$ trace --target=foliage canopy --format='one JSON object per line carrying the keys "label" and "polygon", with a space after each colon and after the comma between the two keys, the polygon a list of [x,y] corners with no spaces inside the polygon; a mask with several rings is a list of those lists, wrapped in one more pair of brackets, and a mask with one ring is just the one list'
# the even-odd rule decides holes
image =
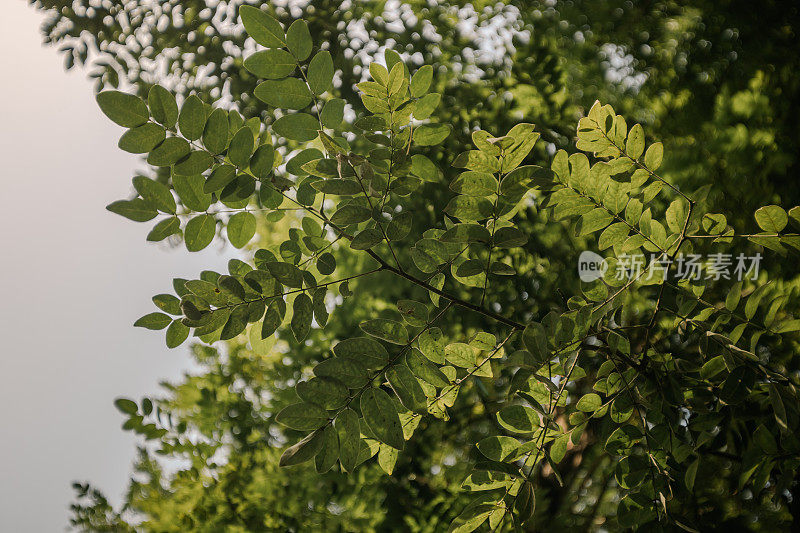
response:
{"label": "foliage canopy", "polygon": [[[146,157],[153,173],[133,178],[135,195],[107,206],[117,214],[152,225],[147,240],[181,242],[192,252],[222,240],[247,251],[246,260],[232,259],[226,273],[205,271],[196,279],[175,279],[172,292],[152,297],[157,309],[135,325],[166,332],[166,344],[174,348],[195,337],[193,352],[210,371],[170,388],[166,400],[117,400],[127,428],[153,441],[156,454],[187,458],[192,465],[169,477],[145,449],[137,466],[148,480],[133,482],[127,505],[139,515],[128,520],[86,484],[77,487],[89,505],[75,504],[75,525],[89,529],[140,527],[156,530],[385,529],[400,523],[420,531],[524,528],[553,520],[575,527],[705,529],[724,520],[758,521],[765,530],[784,521],[798,465],[796,365],[796,292],[782,256],[800,251],[800,207],[753,206],[750,215],[722,210],[711,185],[681,179],[703,156],[670,160],[670,151],[612,108],[597,101],[568,131],[575,104],[564,94],[566,71],[544,81],[547,109],[561,114],[551,128],[515,120],[513,110],[536,116],[532,108],[493,100],[467,119],[462,106],[483,96],[481,88],[443,68],[407,59],[387,48],[382,60],[357,68],[342,59],[336,39],[314,42],[321,16],[353,16],[321,2],[320,13],[278,20],[271,9],[242,5],[237,13],[256,47],[241,45],[224,87],[239,109],[225,105],[220,83],[202,87],[197,72],[176,92],[131,76],[140,96],[107,89],[96,96],[102,112],[126,130],[119,147]],[[774,279],[725,280],[705,268],[700,279],[670,279],[681,254],[738,252],[757,250],[776,263]],[[567,274],[584,248],[604,253],[609,267],[602,278],[586,284]],[[669,265],[661,276],[617,278],[617,264],[636,252]],[[733,491],[746,496],[731,510]],[[533,41],[553,53],[553,41]],[[516,57],[511,71],[527,64]],[[374,514],[384,504],[389,516]]]}

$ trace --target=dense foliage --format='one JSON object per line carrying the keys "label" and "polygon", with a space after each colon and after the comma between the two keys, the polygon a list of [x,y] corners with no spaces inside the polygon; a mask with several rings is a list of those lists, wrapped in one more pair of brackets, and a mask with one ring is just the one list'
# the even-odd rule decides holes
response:
{"label": "dense foliage", "polygon": [[[134,66],[170,51],[186,33],[196,52],[170,65],[173,92],[152,84],[156,76],[125,69],[142,98],[106,89],[97,98],[108,117],[127,128],[119,147],[145,156],[154,173],[133,179],[136,196],[108,208],[136,221],[157,220],[147,238],[182,242],[193,252],[220,238],[252,250],[250,262],[232,260],[227,273],[204,272],[196,280],[175,280],[173,293],[153,297],[158,310],[136,324],[166,331],[169,347],[197,336],[194,355],[208,371],[169,387],[165,399],[117,400],[129,428],[154,442],[140,457],[124,510],[116,511],[92,487],[80,486],[73,522],[84,529],[208,530],[392,529],[399,524],[415,530],[494,528],[533,527],[538,523],[613,530],[655,524],[701,530],[723,523],[770,531],[789,521],[797,462],[796,331],[800,325],[785,309],[797,308],[790,262],[779,257],[798,248],[798,208],[759,207],[782,183],[771,178],[794,165],[793,140],[741,127],[731,117],[754,112],[749,100],[797,86],[790,72],[743,71],[744,89],[720,74],[729,66],[716,55],[691,63],[731,93],[700,128],[689,116],[710,111],[696,106],[706,93],[692,85],[704,77],[652,72],[652,86],[630,73],[619,82],[575,85],[575,80],[602,80],[609,70],[556,61],[560,54],[576,59],[598,45],[586,27],[566,52],[558,48],[576,28],[561,24],[575,6],[557,12],[502,5],[483,12],[494,23],[511,13],[505,53],[495,60],[469,61],[481,39],[465,43],[448,6],[422,7],[418,32],[391,34],[426,52],[422,61],[387,50],[381,65],[350,53],[339,19],[382,25],[366,14],[318,2],[297,21],[282,9],[237,9],[253,42],[229,28],[222,45],[216,23],[187,33],[181,24],[203,24],[215,10],[203,6],[128,60]],[[705,267],[699,280],[674,280],[679,258],[692,253],[757,253],[763,253],[762,276],[737,283]],[[672,7],[666,4],[644,19],[655,67],[671,65],[682,52],[667,44],[687,26],[722,32],[726,21],[699,24],[700,6],[657,23]],[[723,212],[731,199],[714,195],[729,184],[696,177],[698,167],[722,177],[756,168],[744,209]],[[666,150],[607,106],[595,104],[577,124],[581,103],[596,96],[620,101],[619,107],[672,139]],[[670,260],[665,277],[617,278],[617,262],[639,251],[650,261]],[[610,264],[604,279],[582,284],[572,272],[583,249],[602,251]],[[149,15],[118,17],[114,38],[134,50],[126,36]],[[187,460],[174,475],[153,459],[153,453]],[[108,62],[99,79],[114,86],[120,62]],[[597,12],[597,34],[620,37],[601,23],[618,15]],[[527,19],[542,20],[547,31],[523,34]],[[444,39],[419,43],[430,23]],[[157,19],[148,3],[129,2],[124,8],[148,12]],[[93,32],[99,43],[107,43],[106,29]],[[782,114],[769,100],[764,112]],[[759,160],[780,147],[786,154]]]}

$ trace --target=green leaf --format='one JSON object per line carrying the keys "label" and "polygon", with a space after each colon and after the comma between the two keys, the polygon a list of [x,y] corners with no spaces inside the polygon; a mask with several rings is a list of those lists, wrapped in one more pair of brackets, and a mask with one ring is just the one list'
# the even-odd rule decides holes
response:
{"label": "green leaf", "polygon": [[178,137],[168,137],[159,145],[150,152],[147,159],[148,164],[158,167],[165,167],[170,166],[177,162],[187,155],[188,155],[191,149],[187,141]]}
{"label": "green leaf", "polygon": [[326,102],[321,112],[320,117],[324,126],[333,129],[337,129],[341,126],[343,119],[343,114],[345,105],[345,101],[339,98],[335,98]]}
{"label": "green leaf", "polygon": [[174,320],[169,326],[166,333],[166,344],[168,348],[172,349],[181,345],[188,337],[191,329],[185,325],[179,320]]}
{"label": "green leaf", "polygon": [[774,383],[769,383],[768,385],[769,397],[773,410],[775,418],[780,428],[784,431],[788,431],[788,420],[785,405],[779,391],[778,386]]}
{"label": "green leaf", "polygon": [[436,166],[429,158],[421,154],[416,154],[411,157],[411,173],[424,181],[439,182],[440,172]]}
{"label": "green leaf", "polygon": [[168,128],[174,128],[178,117],[178,107],[175,98],[171,92],[159,85],[153,85],[149,91],[148,96],[148,105],[153,118],[159,123]]}
{"label": "green leaf", "polygon": [[190,154],[174,165],[173,170],[174,175],[193,176],[198,176],[203,173],[211,167],[213,163],[213,158],[207,151],[191,151]]}
{"label": "green leaf", "polygon": [[644,157],[644,166],[651,171],[657,170],[661,165],[663,154],[663,147],[662,143],[658,142],[652,144],[647,150]]}
{"label": "green leaf", "polygon": [[312,97],[304,81],[297,78],[285,78],[278,80],[267,80],[259,84],[256,88],[254,94],[258,99],[275,108],[299,110],[309,105],[312,101]]}
{"label": "green leaf", "polygon": [[411,79],[410,84],[411,95],[416,98],[423,96],[428,90],[432,81],[433,71],[433,67],[429,65],[424,65],[417,70]]}
{"label": "green leaf", "polygon": [[311,185],[314,189],[325,194],[344,196],[352,196],[362,192],[362,188],[355,180],[347,179],[332,178],[330,179],[314,181]]}
{"label": "green leaf", "polygon": [[381,242],[383,237],[381,231],[375,228],[368,228],[355,235],[349,246],[355,250],[364,250],[369,249]]}
{"label": "green leaf", "polygon": [[178,124],[181,132],[186,139],[191,140],[198,140],[202,135],[206,120],[205,109],[204,104],[197,95],[193,94],[186,98],[181,108],[178,120]]}
{"label": "green leaf", "polygon": [[788,222],[788,216],[785,210],[779,206],[775,205],[769,205],[759,208],[755,213],[755,218],[758,225],[763,231],[771,233],[778,233],[784,229]]}
{"label": "green leaf", "polygon": [[533,433],[539,426],[539,416],[533,408],[520,405],[512,405],[502,408],[497,414],[497,420],[501,426],[512,433],[525,434]]}
{"label": "green leaf", "polygon": [[580,236],[588,235],[606,227],[614,220],[612,216],[605,208],[595,208],[581,216],[579,223],[580,232],[579,233]]}
{"label": "green leaf", "polygon": [[528,237],[521,231],[515,227],[508,226],[500,228],[494,233],[493,241],[496,248],[505,249],[515,248],[525,246],[528,241]]}
{"label": "green leaf", "polygon": [[600,250],[604,250],[614,245],[623,243],[628,236],[629,232],[629,226],[623,222],[619,222],[609,226],[603,231],[598,239],[598,247]]}
{"label": "green leaf", "polygon": [[163,311],[172,315],[179,315],[183,314],[181,310],[181,302],[179,298],[171,294],[156,294],[152,299],[154,304]]}
{"label": "green leaf", "polygon": [[331,274],[335,271],[336,267],[336,259],[331,253],[325,252],[318,257],[316,264],[318,270],[321,274],[326,276]]}
{"label": "green leaf", "polygon": [[666,212],[666,221],[669,228],[672,232],[680,234],[683,229],[686,217],[686,207],[683,199],[680,198],[673,201],[668,208]]}
{"label": "green leaf", "polygon": [[158,212],[153,206],[141,198],[137,198],[132,200],[122,200],[116,201],[106,206],[107,210],[137,222],[144,222],[152,219],[157,216]]}
{"label": "green leaf", "polygon": [[155,207],[160,211],[167,213],[174,214],[177,207],[173,196],[168,186],[154,180],[141,176],[137,176],[132,179],[134,187],[144,200]]}
{"label": "green leaf", "polygon": [[369,67],[370,74],[374,80],[382,86],[386,87],[388,83],[389,73],[386,67],[376,62],[370,62]]}
{"label": "green leaf", "polygon": [[357,464],[356,462],[360,445],[360,431],[358,415],[351,409],[347,408],[342,411],[336,419],[335,424],[339,439],[339,459],[343,470],[347,472],[352,472]]}
{"label": "green leaf", "polygon": [[725,362],[723,356],[717,356],[704,363],[700,370],[700,376],[704,379],[708,380],[721,372],[726,368]]}
{"label": "green leaf", "polygon": [[203,143],[207,150],[214,154],[219,154],[223,152],[227,146],[229,133],[229,126],[227,113],[222,109],[217,108],[209,116],[204,128],[202,139]]}
{"label": "green leaf", "polygon": [[314,367],[314,374],[319,377],[330,377],[340,381],[350,388],[359,388],[366,384],[368,380],[367,370],[364,364],[360,361],[351,358],[343,357],[333,357],[323,361]]}
{"label": "green leaf", "polygon": [[303,277],[302,272],[299,268],[292,264],[284,262],[271,261],[264,264],[271,274],[282,284],[294,288],[301,288],[303,283]]}
{"label": "green leaf", "polygon": [[296,444],[288,448],[282,455],[279,461],[279,466],[284,467],[303,463],[312,459],[322,448],[324,444],[324,432],[313,432]]}
{"label": "green leaf", "polygon": [[370,335],[390,343],[401,345],[407,344],[409,339],[407,329],[399,322],[387,319],[378,318],[361,322],[359,326],[361,330]]}
{"label": "green leaf", "polygon": [[255,234],[256,230],[256,218],[252,213],[246,212],[240,212],[231,216],[227,224],[227,233],[229,242],[236,248],[242,248],[250,241]]}
{"label": "green leaf", "polygon": [[387,82],[387,89],[390,96],[394,95],[399,92],[405,79],[404,76],[404,65],[401,63],[397,63],[390,69],[389,78]]}
{"label": "green leaf", "polygon": [[465,368],[469,368],[475,366],[477,363],[477,354],[475,349],[469,345],[464,343],[453,343],[446,346],[444,351],[444,355],[447,361],[458,367]]}
{"label": "green leaf", "polygon": [[239,8],[239,13],[246,32],[251,37],[260,45],[269,48],[278,48],[286,44],[286,40],[283,29],[279,22],[263,11],[255,7],[244,5]]}
{"label": "green leaf", "polygon": [[386,377],[392,389],[406,408],[413,411],[424,411],[427,403],[425,393],[416,377],[406,365],[401,364],[397,364],[390,367],[386,372]]}
{"label": "green leaf", "polygon": [[531,482],[526,480],[520,489],[514,502],[514,506],[520,523],[523,523],[530,519],[533,515],[535,507],[535,494]]}
{"label": "green leaf", "polygon": [[492,216],[493,208],[492,202],[485,198],[462,196],[455,196],[447,205],[444,210],[448,214],[463,221],[476,221],[485,219]]}
{"label": "green leaf", "polygon": [[497,193],[498,183],[494,176],[490,173],[486,172],[466,171],[459,175],[457,179],[450,183],[450,189],[458,193],[473,196],[488,196]]}
{"label": "green leaf", "polygon": [[319,128],[319,121],[312,116],[306,113],[296,113],[285,115],[277,119],[273,125],[274,132],[284,138],[301,142],[305,142],[310,141],[317,137]]}
{"label": "green leaf", "polygon": [[285,307],[283,300],[277,300],[269,305],[265,313],[260,334],[262,339],[270,337],[274,334],[278,327],[282,325]]}
{"label": "green leaf", "polygon": [[119,148],[125,151],[136,154],[148,153],[152,150],[165,139],[165,132],[164,128],[156,124],[150,123],[146,123],[129,130],[121,137],[118,144]]}
{"label": "green leaf", "polygon": [[298,383],[295,390],[300,398],[307,402],[316,404],[326,409],[335,409],[342,406],[348,397],[348,390],[346,386],[339,381],[331,378],[323,377],[324,378],[316,377],[309,380]]}
{"label": "green leaf", "polygon": [[450,134],[452,130],[452,126],[445,124],[424,124],[417,127],[413,133],[413,140],[416,145],[421,146],[431,146],[439,144],[445,140]]}
{"label": "green leaf", "polygon": [[630,130],[627,138],[625,150],[628,156],[634,159],[638,159],[644,151],[645,143],[645,137],[643,127],[639,124],[635,124]]}
{"label": "green leaf", "polygon": [[379,441],[399,450],[404,448],[404,438],[401,424],[394,404],[388,394],[379,388],[369,388],[362,395],[360,405],[367,426]]}
{"label": "green leaf", "polygon": [[233,164],[242,169],[249,165],[250,158],[253,152],[254,144],[254,137],[250,127],[244,126],[237,131],[231,140],[228,152],[228,157]]}
{"label": "green leaf", "polygon": [[502,462],[509,462],[514,460],[518,457],[519,443],[516,438],[505,436],[491,436],[483,439],[477,443],[477,448],[484,456],[493,461]]}
{"label": "green leaf", "polygon": [[280,79],[284,78],[293,72],[297,66],[297,62],[291,54],[282,49],[274,48],[275,49],[262,50],[248,56],[244,61],[244,67],[249,71],[260,78],[265,79]]}
{"label": "green leaf", "polygon": [[184,230],[184,240],[188,251],[193,252],[200,251],[210,244],[214,237],[216,228],[216,222],[213,216],[209,215],[200,215],[193,218],[188,221]]}
{"label": "green leaf", "polygon": [[293,304],[293,315],[291,321],[291,328],[297,342],[302,342],[308,336],[313,318],[313,306],[311,298],[304,292],[297,295]]}
{"label": "green leaf", "polygon": [[460,153],[453,161],[452,166],[480,172],[494,173],[500,170],[500,163],[497,158],[478,150],[470,150]]}
{"label": "green leaf", "polygon": [[103,113],[114,122],[121,126],[128,128],[133,128],[141,125],[148,121],[150,117],[147,107],[144,102],[139,97],[118,91],[105,91],[97,94],[96,100]]}
{"label": "green leaf", "polygon": [[286,43],[290,52],[299,60],[302,61],[309,57],[312,51],[313,43],[307,24],[304,20],[298,19],[291,24],[286,33]]}
{"label": "green leaf", "polygon": [[602,401],[599,395],[593,393],[589,393],[580,398],[575,407],[580,411],[585,412],[593,412],[599,410],[602,405]]}
{"label": "green leaf", "polygon": [[118,398],[114,400],[114,404],[117,409],[124,414],[132,415],[136,415],[138,412],[138,407],[135,401],[125,398]]}
{"label": "green leaf", "polygon": [[209,178],[204,182],[203,191],[209,194],[223,189],[227,185],[233,181],[236,177],[236,169],[231,165],[225,164],[219,166],[213,170]]}
{"label": "green leaf", "polygon": [[437,365],[428,360],[419,350],[413,349],[406,353],[406,363],[413,374],[421,380],[435,387],[440,388],[450,385],[450,381],[444,373],[439,369]]}
{"label": "green leaf", "polygon": [[180,220],[176,217],[171,217],[161,221],[156,224],[146,237],[147,241],[156,242],[163,240],[170,236],[180,232]]}
{"label": "green leaf", "polygon": [[514,126],[508,133],[508,137],[516,141],[505,152],[502,160],[502,164],[501,168],[502,172],[510,172],[520,165],[533,147],[541,134],[534,132],[534,124],[522,123]]}
{"label": "green leaf", "polygon": [[394,241],[401,240],[408,236],[412,228],[413,216],[410,212],[401,212],[393,217],[391,221],[386,228],[386,234],[389,240]]}
{"label": "green leaf", "polygon": [[212,198],[211,194],[204,192],[204,184],[202,176],[198,175],[191,175],[187,176],[175,175],[173,178],[173,187],[179,198],[185,207],[196,212],[202,212],[208,209],[212,202]]}
{"label": "green leaf", "polygon": [[389,360],[389,354],[382,344],[368,337],[356,337],[339,341],[333,348],[334,354],[339,357],[348,358],[359,361],[367,368],[382,368]]}
{"label": "green leaf", "polygon": [[273,169],[275,158],[275,151],[273,145],[266,144],[257,148],[251,159],[249,164],[251,172],[255,175],[256,178],[263,180],[269,177]]}
{"label": "green leaf", "polygon": [[317,473],[324,473],[330,470],[334,465],[339,456],[339,439],[336,429],[331,425],[327,425],[323,431],[323,442],[321,451],[316,455],[315,466]]}
{"label": "green leaf", "polygon": [[455,225],[446,231],[440,238],[441,242],[461,243],[482,242],[487,243],[491,240],[491,236],[489,232],[484,226],[476,224],[469,224],[461,223]]}
{"label": "green leaf", "polygon": [[476,504],[475,502],[467,507],[451,524],[447,533],[469,533],[475,530],[483,524],[486,520],[497,508],[494,504]]}
{"label": "green leaf", "polygon": [[391,475],[397,460],[399,453],[397,449],[387,446],[382,444],[379,449],[378,456],[378,461],[379,465],[386,474]]}
{"label": "green leaf", "polygon": [[152,312],[138,319],[134,324],[135,327],[140,327],[152,330],[160,330],[166,328],[172,322],[172,318],[167,314],[159,312]]}
{"label": "green leaf", "polygon": [[687,468],[684,477],[685,487],[692,493],[694,485],[699,464],[699,459],[695,459]]}
{"label": "green leaf", "polygon": [[290,428],[303,431],[314,430],[320,427],[328,421],[328,414],[326,410],[316,404],[304,402],[292,404],[281,410],[276,416],[276,421]]}
{"label": "green leaf", "polygon": [[443,341],[443,334],[439,328],[431,328],[422,332],[418,338],[418,345],[419,349],[428,359],[437,364],[444,364],[445,360],[445,345]]}
{"label": "green leaf", "polygon": [[764,453],[772,455],[777,454],[778,448],[775,438],[763,424],[760,423],[753,434],[753,440]]}
{"label": "green leaf", "polygon": [[413,115],[416,120],[424,120],[430,117],[433,112],[438,106],[441,100],[441,94],[437,93],[431,93],[422,97],[413,104]]}
{"label": "green leaf", "polygon": [[334,74],[334,64],[330,52],[324,50],[317,53],[309,63],[307,76],[310,89],[316,95],[320,95],[330,89],[332,85]]}

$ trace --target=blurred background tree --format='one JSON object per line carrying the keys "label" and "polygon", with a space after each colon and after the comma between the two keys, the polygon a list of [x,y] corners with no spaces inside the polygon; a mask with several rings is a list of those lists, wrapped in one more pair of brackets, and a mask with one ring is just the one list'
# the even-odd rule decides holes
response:
{"label": "blurred background tree", "polygon": [[[669,156],[662,169],[666,178],[688,192],[709,184],[715,209],[732,214],[730,223],[741,228],[756,208],[766,203],[799,204],[797,107],[799,86],[798,6],[769,0],[755,5],[739,1],[476,2],[287,0],[271,2],[271,12],[283,22],[303,17],[317,41],[326,42],[338,71],[334,92],[347,102],[347,118],[364,110],[353,88],[386,44],[414,65],[435,65],[434,90],[444,95],[436,117],[456,128],[441,153],[458,154],[476,128],[499,134],[522,120],[536,124],[545,142],[538,143],[530,159],[546,160],[558,149],[574,146],[574,125],[596,99],[607,102],[663,143]],[[459,488],[476,442],[493,422],[495,392],[503,381],[478,380],[461,393],[450,422],[423,420],[412,453],[402,454],[390,478],[372,461],[351,477],[332,472],[319,477],[308,464],[279,470],[277,462],[282,447],[299,435],[274,423],[274,414],[296,399],[293,386],[322,356],[332,340],[353,335],[359,322],[396,299],[414,297],[413,289],[369,277],[350,285],[360,298],[344,300],[336,321],[301,345],[286,337],[268,350],[239,340],[215,348],[196,346],[192,352],[202,370],[165,387],[148,416],[152,418],[123,507],[115,510],[92,486],[78,485],[72,523],[81,530],[116,531],[137,528],[159,531],[359,530],[443,531],[468,501]],[[30,3],[49,14],[43,29],[46,42],[63,51],[66,68],[82,65],[100,88],[123,87],[145,95],[156,82],[184,95],[194,92],[207,102],[221,98],[245,116],[272,120],[265,105],[252,96],[258,80],[243,68],[243,58],[256,49],[237,20],[241,1],[41,0]],[[543,474],[537,491],[536,524],[558,527],[616,530],[614,518],[618,496],[611,463],[588,435],[586,445],[570,450],[558,477]],[[566,227],[544,226],[541,214],[532,209],[520,216],[524,232],[531,235],[516,281],[497,288],[497,299],[509,313],[536,318],[564,305],[564,296],[578,287],[573,270],[581,241]],[[738,493],[737,458],[723,455],[703,463],[711,477],[698,474],[691,510],[705,530],[730,528],[768,532],[800,524],[800,493]],[[445,172],[441,184],[426,184],[425,200],[441,210],[448,201],[449,161],[436,161]],[[770,266],[770,279],[795,287],[796,269],[791,260]],[[450,327],[464,332],[482,327],[480,316],[468,316]],[[796,346],[784,346],[787,369],[796,374],[799,365],[789,360]],[[420,208],[415,223],[428,228],[436,222]],[[258,248],[272,244],[266,225],[260,226]],[[340,272],[358,271],[356,256]],[[711,301],[722,301],[726,295],[711,295]]]}

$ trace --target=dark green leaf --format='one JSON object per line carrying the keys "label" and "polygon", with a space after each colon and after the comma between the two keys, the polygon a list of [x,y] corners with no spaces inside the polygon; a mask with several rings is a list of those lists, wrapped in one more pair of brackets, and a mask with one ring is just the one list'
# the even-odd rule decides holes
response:
{"label": "dark green leaf", "polygon": [[105,115],[114,122],[124,127],[131,128],[142,125],[149,120],[149,113],[146,105],[139,97],[118,91],[105,91],[97,94],[96,99],[99,106]]}
{"label": "dark green leaf", "polygon": [[401,345],[407,344],[409,339],[407,329],[399,322],[392,320],[379,318],[369,320],[362,322],[359,326],[361,330],[370,335],[390,343]]}
{"label": "dark green leaf", "polygon": [[198,140],[202,135],[206,120],[204,104],[197,95],[192,94],[186,98],[181,108],[178,120],[178,125],[183,136],[189,140]]}
{"label": "dark green leaf", "polygon": [[187,250],[192,252],[199,251],[203,249],[210,244],[214,237],[216,228],[216,222],[213,216],[209,215],[200,215],[193,218],[188,221],[184,230],[184,239]]}
{"label": "dark green leaf", "polygon": [[150,90],[148,94],[148,105],[153,118],[159,123],[168,128],[174,128],[178,117],[178,107],[175,98],[171,92],[159,85],[154,85]]}
{"label": "dark green leaf", "polygon": [[343,405],[348,396],[348,390],[346,386],[339,381],[331,378],[323,377],[316,377],[309,380],[298,383],[296,387],[296,392],[304,401],[316,404],[326,409],[335,409]]}
{"label": "dark green leaf", "polygon": [[310,330],[313,317],[313,307],[311,298],[304,292],[297,295],[293,304],[293,315],[291,321],[291,328],[296,340],[301,343],[307,336]]}
{"label": "dark green leaf", "polygon": [[278,80],[267,80],[258,85],[255,90],[254,95],[260,100],[274,107],[284,109],[301,109],[309,105],[312,101],[312,97],[306,85],[302,80],[295,78],[285,78]]}
{"label": "dark green leaf", "polygon": [[162,167],[170,166],[177,162],[190,153],[190,147],[187,141],[178,137],[168,137],[159,145],[150,152],[146,161],[153,166]]}
{"label": "dark green leaf", "polygon": [[129,130],[121,137],[118,144],[119,148],[125,151],[136,154],[148,153],[152,150],[165,139],[165,132],[164,128],[156,124],[150,123],[146,123]]}
{"label": "dark green leaf", "polygon": [[283,29],[279,22],[262,10],[252,6],[244,5],[239,8],[239,13],[246,32],[251,37],[260,45],[269,48],[278,48],[286,44],[286,40]]}
{"label": "dark green leaf", "polygon": [[247,212],[240,212],[231,216],[227,224],[227,233],[229,242],[236,248],[241,248],[245,246],[255,234],[256,228],[256,220],[254,214]]}
{"label": "dark green leaf", "polygon": [[312,116],[306,113],[296,113],[283,116],[276,120],[272,127],[275,133],[287,139],[303,142],[310,141],[317,137],[319,128],[319,121]]}
{"label": "dark green leaf", "polygon": [[116,201],[106,206],[107,210],[125,217],[133,221],[142,222],[150,220],[157,216],[158,212],[151,204],[140,198],[130,200],[122,200]]}
{"label": "dark green leaf", "polygon": [[360,405],[366,424],[379,441],[399,450],[404,448],[404,440],[402,428],[395,406],[388,394],[381,389],[369,388],[362,395]]}
{"label": "dark green leaf", "polygon": [[267,79],[280,79],[284,78],[293,72],[296,68],[297,62],[293,56],[284,50],[275,48],[266,50],[259,51],[247,57],[244,62],[244,66],[246,69],[260,78]]}
{"label": "dark green leaf", "polygon": [[297,19],[289,27],[286,33],[286,42],[290,52],[299,60],[302,61],[309,57],[312,51],[313,43],[307,24],[303,19]]}
{"label": "dark green leaf", "polygon": [[326,410],[316,404],[310,403],[296,403],[288,406],[281,410],[276,416],[276,421],[288,427],[298,430],[313,430],[319,428],[328,421],[328,414]]}
{"label": "dark green leaf", "polygon": [[312,59],[309,64],[307,77],[310,89],[315,95],[320,95],[329,90],[332,85],[334,73],[334,64],[330,52],[325,50],[317,53]]}
{"label": "dark green leaf", "polygon": [[152,330],[160,330],[166,328],[172,322],[172,318],[168,314],[157,312],[152,312],[138,319],[134,324],[135,327],[140,327]]}
{"label": "dark green leaf", "polygon": [[173,214],[176,212],[176,204],[173,196],[169,188],[164,184],[142,176],[137,176],[132,179],[134,187],[140,195],[148,204],[152,205],[162,212]]}

